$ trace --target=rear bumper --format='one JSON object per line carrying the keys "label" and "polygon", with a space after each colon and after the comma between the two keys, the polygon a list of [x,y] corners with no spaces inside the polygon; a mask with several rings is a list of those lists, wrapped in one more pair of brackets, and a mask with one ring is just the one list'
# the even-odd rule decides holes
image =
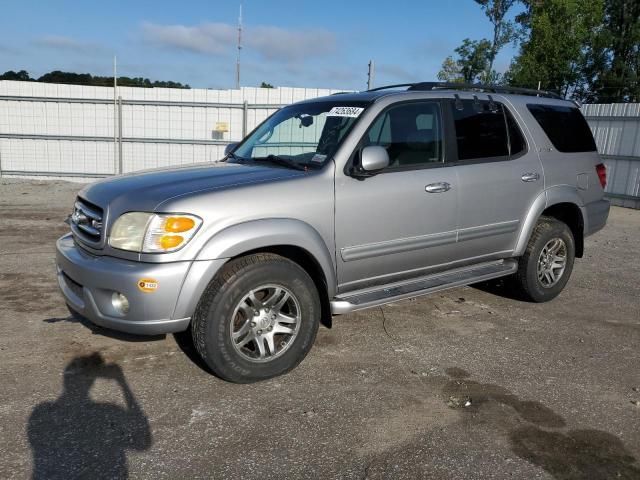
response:
{"label": "rear bumper", "polygon": [[[188,328],[191,316],[203,291],[211,277],[205,275],[214,275],[222,261],[198,262],[144,263],[103,256],[94,256],[77,246],[70,234],[58,239],[56,261],[59,287],[69,307],[98,326],[134,334],[153,335],[183,331]],[[114,291],[126,296],[130,305],[128,313],[119,312],[112,302]],[[144,279],[153,281],[158,285],[154,290],[144,291],[139,286],[139,282]]]}
{"label": "rear bumper", "polygon": [[610,201],[603,199],[598,201],[592,202],[587,204],[581,208],[584,221],[584,237],[588,236],[602,229],[606,224],[610,209]]}

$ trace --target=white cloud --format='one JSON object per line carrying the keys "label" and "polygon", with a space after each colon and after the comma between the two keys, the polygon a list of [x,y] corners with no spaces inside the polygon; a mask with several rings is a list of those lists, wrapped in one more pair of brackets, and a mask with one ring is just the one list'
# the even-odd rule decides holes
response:
{"label": "white cloud", "polygon": [[235,28],[229,25],[220,23],[209,23],[196,26],[174,25],[159,25],[151,23],[144,23],[142,27],[142,32],[145,39],[156,45],[203,54],[214,54],[218,55],[223,54],[233,46],[237,32]]}
{"label": "white cloud", "polygon": [[32,43],[37,46],[42,47],[60,50],[66,50],[84,53],[96,52],[98,50],[103,50],[103,47],[94,43],[81,41],[70,37],[57,35],[48,35],[35,39]]}
{"label": "white cloud", "polygon": [[[283,62],[296,62],[311,57],[325,56],[336,50],[336,38],[334,33],[320,29],[298,30],[289,30],[273,26],[247,26],[243,33],[243,46],[249,53],[254,52],[264,59]],[[148,41],[158,46],[173,48],[200,54],[224,55],[235,49],[237,42],[237,27],[229,24],[217,23],[206,23],[196,26],[174,25],[160,25],[146,22],[142,27],[143,37]]]}
{"label": "white cloud", "polygon": [[336,50],[336,38],[334,33],[320,29],[298,30],[286,30],[278,27],[268,26],[258,26],[247,29],[246,44],[248,48],[253,48],[266,59],[286,61],[298,61],[310,57],[326,56]]}

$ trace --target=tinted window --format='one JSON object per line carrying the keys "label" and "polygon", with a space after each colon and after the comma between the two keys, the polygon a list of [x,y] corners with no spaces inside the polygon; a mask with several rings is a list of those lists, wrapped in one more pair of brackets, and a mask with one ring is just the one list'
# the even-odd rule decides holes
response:
{"label": "tinted window", "polygon": [[389,154],[390,162],[390,169],[422,165],[442,162],[442,133],[439,104],[432,102],[418,102],[398,105],[390,108],[383,113],[374,121],[364,139],[362,146],[375,145],[385,147]]}
{"label": "tinted window", "polygon": [[525,151],[526,147],[526,143],[520,129],[512,115],[507,108],[504,108],[504,113],[506,118],[508,130],[509,142],[509,152],[511,156],[517,155]]}
{"label": "tinted window", "polygon": [[490,102],[484,101],[462,100],[462,111],[453,105],[453,112],[456,134],[458,154],[458,160],[469,160],[481,158],[500,157],[505,157],[509,155],[507,129],[503,110],[501,104],[494,104],[494,109],[490,109]]}
{"label": "tinted window", "polygon": [[591,131],[585,119],[577,108],[561,106],[541,105],[530,104],[526,106],[540,125],[556,149],[561,152],[579,152],[596,151],[596,146]]}

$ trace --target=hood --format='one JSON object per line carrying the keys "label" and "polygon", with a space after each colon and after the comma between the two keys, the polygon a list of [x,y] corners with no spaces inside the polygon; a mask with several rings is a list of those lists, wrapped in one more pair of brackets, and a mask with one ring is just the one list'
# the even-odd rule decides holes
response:
{"label": "hood", "polygon": [[79,194],[83,198],[113,214],[119,214],[126,211],[154,211],[162,202],[178,196],[186,196],[193,193],[209,191],[254,183],[278,180],[304,175],[306,173],[296,170],[256,164],[244,165],[221,162],[182,167],[151,170],[128,174],[99,181],[84,188]]}

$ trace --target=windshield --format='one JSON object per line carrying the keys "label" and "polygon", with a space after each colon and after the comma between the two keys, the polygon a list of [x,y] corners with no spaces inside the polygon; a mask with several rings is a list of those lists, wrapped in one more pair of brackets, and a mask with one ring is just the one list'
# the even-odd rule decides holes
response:
{"label": "windshield", "polygon": [[229,155],[229,162],[250,160],[263,161],[306,168],[322,166],[335,152],[350,129],[370,102],[341,102],[337,97],[335,101],[324,101],[287,106],[277,111],[248,136],[244,142]]}

